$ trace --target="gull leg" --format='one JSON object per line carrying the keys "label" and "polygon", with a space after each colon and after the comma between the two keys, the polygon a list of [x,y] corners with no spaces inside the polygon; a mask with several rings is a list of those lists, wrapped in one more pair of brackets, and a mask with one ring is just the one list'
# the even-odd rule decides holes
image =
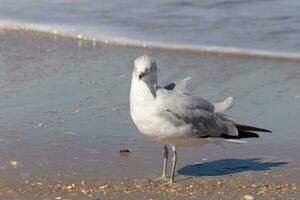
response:
{"label": "gull leg", "polygon": [[172,169],[171,176],[168,182],[166,182],[166,185],[170,185],[174,183],[175,169],[176,171],[177,156],[176,147],[174,146],[172,146],[173,154],[173,159],[172,157],[173,164]]}
{"label": "gull leg", "polygon": [[167,174],[167,163],[169,154],[167,145],[164,145],[164,156],[163,169],[163,173],[161,177],[154,179],[154,181],[166,181],[168,179]]}

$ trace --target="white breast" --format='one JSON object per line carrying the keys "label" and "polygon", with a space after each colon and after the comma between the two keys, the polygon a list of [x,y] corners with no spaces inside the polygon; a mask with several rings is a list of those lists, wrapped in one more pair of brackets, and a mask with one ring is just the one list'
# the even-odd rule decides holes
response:
{"label": "white breast", "polygon": [[173,137],[183,137],[187,134],[189,129],[188,125],[180,127],[176,126],[173,122],[161,115],[160,110],[156,108],[156,99],[153,94],[153,90],[151,91],[148,86],[141,81],[133,80],[130,95],[130,112],[134,123],[140,132],[145,135],[149,136],[159,141],[161,137],[162,138]]}

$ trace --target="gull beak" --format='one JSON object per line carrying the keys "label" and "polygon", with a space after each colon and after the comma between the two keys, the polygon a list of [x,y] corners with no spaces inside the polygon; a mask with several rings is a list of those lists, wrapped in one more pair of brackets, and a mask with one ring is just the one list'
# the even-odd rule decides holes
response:
{"label": "gull beak", "polygon": [[145,75],[146,77],[146,73],[142,72],[144,73],[139,74],[139,80],[141,80]]}

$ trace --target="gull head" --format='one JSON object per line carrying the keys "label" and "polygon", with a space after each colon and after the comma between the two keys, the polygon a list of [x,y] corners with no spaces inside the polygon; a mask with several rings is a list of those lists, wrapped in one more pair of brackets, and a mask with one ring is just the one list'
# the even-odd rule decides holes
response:
{"label": "gull head", "polygon": [[138,57],[139,58],[135,59],[134,64],[133,79],[147,83],[151,83],[152,84],[156,83],[157,79],[157,66],[155,62],[151,57],[147,55],[142,55],[144,56]]}

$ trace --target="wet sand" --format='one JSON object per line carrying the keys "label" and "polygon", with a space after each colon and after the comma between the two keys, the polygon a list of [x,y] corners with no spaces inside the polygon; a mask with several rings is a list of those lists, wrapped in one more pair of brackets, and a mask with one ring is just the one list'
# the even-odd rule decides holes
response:
{"label": "wet sand", "polygon": [[[299,189],[300,177],[299,135],[300,99],[300,67],[298,62],[276,61],[260,59],[206,55],[196,55],[180,52],[163,52],[150,50],[109,46],[55,36],[24,32],[2,31],[0,35],[0,168],[0,195],[2,199],[158,199],[242,199],[244,195],[251,195],[258,199],[300,199]],[[193,74],[193,91],[201,96],[216,101],[232,95],[236,98],[235,105],[227,114],[244,122],[271,129],[273,134],[264,134],[258,139],[250,139],[248,144],[240,145],[225,144],[221,146],[211,145],[179,149],[179,156],[177,184],[171,187],[166,187],[147,181],[147,176],[160,175],[162,165],[162,146],[149,141],[138,133],[131,121],[128,109],[128,99],[133,58],[145,53],[149,54],[155,58],[160,68],[160,80],[162,84],[172,80],[179,80]],[[119,149],[130,149],[130,154],[119,155]]]}

